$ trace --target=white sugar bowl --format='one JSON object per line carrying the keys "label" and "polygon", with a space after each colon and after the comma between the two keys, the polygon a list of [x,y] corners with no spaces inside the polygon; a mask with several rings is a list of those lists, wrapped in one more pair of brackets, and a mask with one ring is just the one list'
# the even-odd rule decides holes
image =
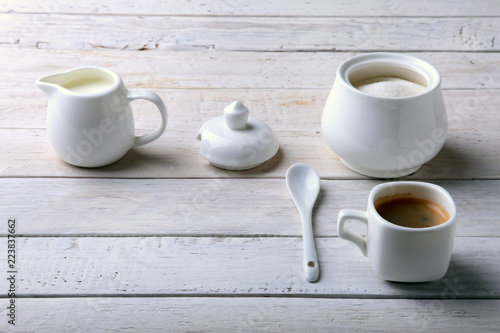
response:
{"label": "white sugar bowl", "polygon": [[[324,138],[329,147],[337,154],[343,164],[357,173],[378,178],[391,178],[403,176],[413,173],[437,154],[444,144],[448,129],[448,122],[441,89],[440,74],[431,64],[415,57],[396,53],[369,53],[356,56],[346,60],[338,68],[336,78],[323,110],[321,125]],[[390,77],[404,80],[411,84],[418,84],[422,86],[422,91],[410,96],[398,97],[384,97],[366,93],[356,88],[358,82]]]}
{"label": "white sugar bowl", "polygon": [[245,170],[254,168],[260,165],[274,156],[278,150],[279,144],[274,134],[269,126],[257,118],[249,114],[248,108],[238,101],[227,106],[224,110],[224,114],[207,121],[199,130],[196,138],[201,141],[200,148],[200,155],[207,160],[214,166],[228,170]]}

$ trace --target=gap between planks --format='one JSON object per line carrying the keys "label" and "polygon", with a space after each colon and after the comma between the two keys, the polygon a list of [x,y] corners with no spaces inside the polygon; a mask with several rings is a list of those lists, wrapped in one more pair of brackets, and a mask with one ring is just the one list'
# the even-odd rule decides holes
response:
{"label": "gap between planks", "polygon": [[[500,300],[500,296],[472,296],[460,297],[452,296],[446,297],[425,295],[421,296],[394,295],[338,294],[333,295],[329,294],[268,294],[264,293],[260,294],[236,293],[198,294],[194,293],[190,294],[176,293],[157,293],[115,294],[62,294],[32,295],[28,294],[16,295],[16,299],[74,299],[96,298],[103,299],[108,298],[113,299],[122,298],[126,299],[143,298],[165,298],[169,299],[174,298],[219,298],[223,299],[228,298],[246,298],[250,299],[254,298],[279,299],[319,299],[374,300],[434,300],[449,301],[472,300],[478,300],[489,301]],[[9,299],[4,295],[0,295],[0,299]]]}

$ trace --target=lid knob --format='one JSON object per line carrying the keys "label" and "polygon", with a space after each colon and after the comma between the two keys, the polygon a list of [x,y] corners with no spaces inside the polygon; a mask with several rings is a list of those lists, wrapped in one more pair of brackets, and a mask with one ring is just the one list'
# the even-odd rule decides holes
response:
{"label": "lid knob", "polygon": [[247,123],[249,115],[249,109],[245,106],[239,101],[236,101],[225,107],[224,112],[224,116],[225,122],[228,127],[233,130],[243,130],[247,127]]}

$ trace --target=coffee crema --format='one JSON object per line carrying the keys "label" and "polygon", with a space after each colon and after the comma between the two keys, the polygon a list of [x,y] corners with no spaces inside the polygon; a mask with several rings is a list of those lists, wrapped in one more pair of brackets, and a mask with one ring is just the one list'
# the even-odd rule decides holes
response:
{"label": "coffee crema", "polygon": [[443,207],[436,203],[427,199],[416,197],[409,194],[397,194],[397,195],[382,197],[375,201],[375,208],[379,215],[389,222],[400,226],[412,228],[425,228],[439,225],[450,219],[450,214]]}

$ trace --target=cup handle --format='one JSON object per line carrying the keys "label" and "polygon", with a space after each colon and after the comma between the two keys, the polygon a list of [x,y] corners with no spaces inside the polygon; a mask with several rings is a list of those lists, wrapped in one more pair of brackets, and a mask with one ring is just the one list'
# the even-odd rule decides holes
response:
{"label": "cup handle", "polygon": [[160,97],[155,93],[151,91],[144,89],[128,89],[127,92],[127,98],[129,102],[138,99],[144,99],[149,101],[155,104],[159,110],[162,118],[162,122],[160,128],[156,131],[152,133],[140,136],[136,136],[134,142],[133,147],[137,147],[151,142],[157,139],[162,135],[166,128],[168,119],[166,106]]}
{"label": "cup handle", "polygon": [[337,223],[337,226],[339,237],[343,239],[347,240],[355,244],[361,251],[366,258],[367,254],[366,237],[355,233],[345,228],[345,223],[349,220],[356,220],[363,223],[367,225],[368,223],[367,213],[362,211],[346,209],[344,209],[339,212]]}

